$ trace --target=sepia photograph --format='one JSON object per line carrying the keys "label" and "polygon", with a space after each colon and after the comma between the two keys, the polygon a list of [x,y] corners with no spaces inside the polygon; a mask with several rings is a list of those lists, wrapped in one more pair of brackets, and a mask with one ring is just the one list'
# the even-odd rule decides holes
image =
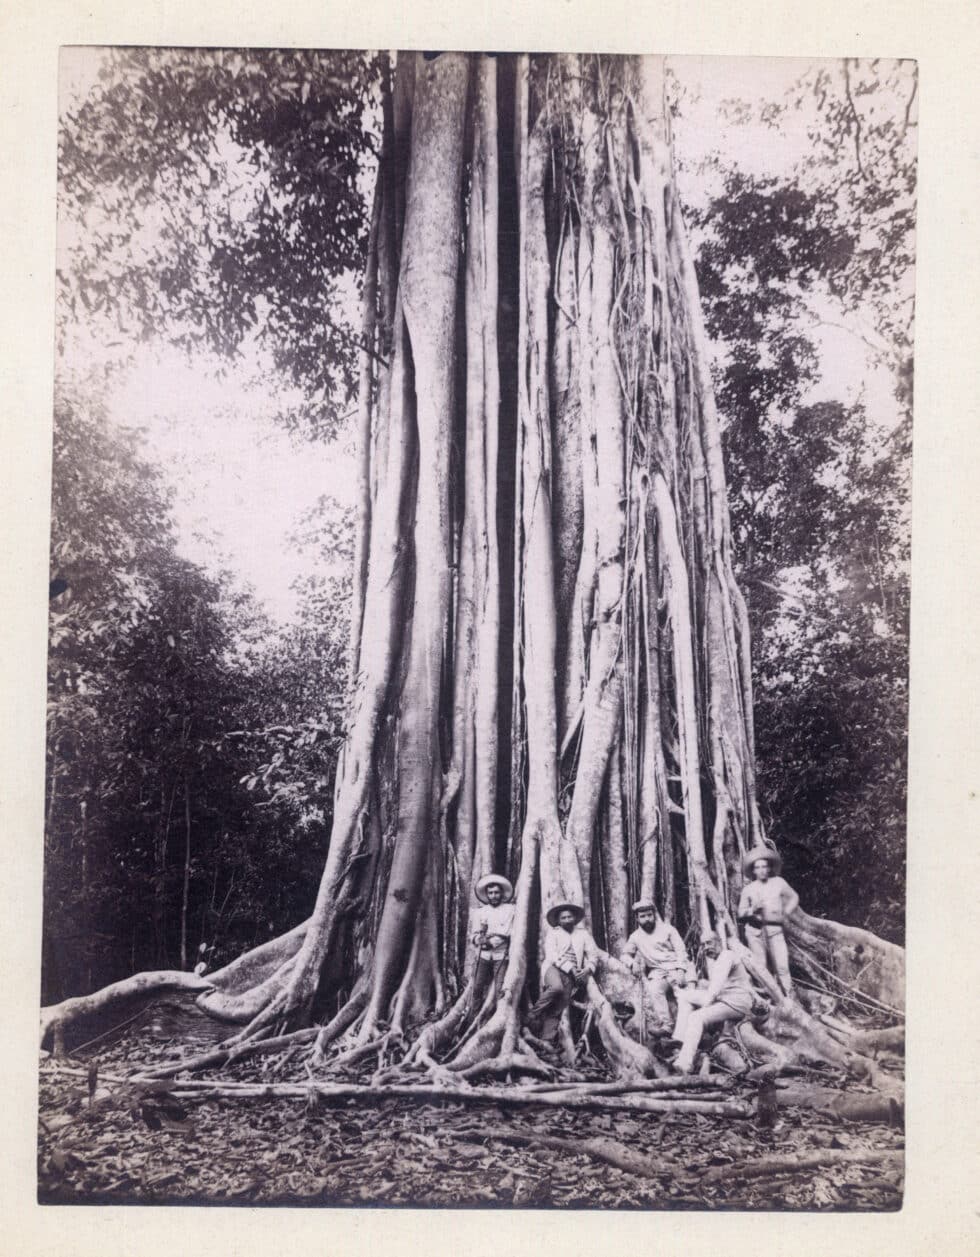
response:
{"label": "sepia photograph", "polygon": [[911,59],[65,45],[59,56],[57,228],[37,1171],[40,1204],[893,1212],[902,1208],[905,1176],[906,842],[918,67]]}

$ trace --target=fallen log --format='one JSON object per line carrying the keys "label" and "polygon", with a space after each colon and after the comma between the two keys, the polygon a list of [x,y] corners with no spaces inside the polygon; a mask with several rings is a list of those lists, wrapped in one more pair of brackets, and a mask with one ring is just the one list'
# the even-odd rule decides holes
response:
{"label": "fallen log", "polygon": [[[660,1114],[697,1114],[730,1118],[750,1118],[754,1110],[750,1103],[682,1098],[661,1099],[644,1096],[610,1096],[561,1092],[540,1092],[533,1088],[473,1087],[442,1085],[394,1085],[376,1086],[357,1084],[212,1082],[203,1080],[173,1080],[169,1090],[174,1095],[196,1095],[207,1094],[244,1098],[310,1099],[317,1097],[326,1100],[403,1097],[430,1100],[453,1100],[479,1103],[488,1102],[503,1104],[534,1104],[563,1108],[594,1108]],[[133,1084],[144,1081],[134,1076]]]}
{"label": "fallen log", "polygon": [[562,1082],[558,1081],[537,1085],[533,1090],[541,1092],[573,1091],[578,1088],[587,1089],[590,1094],[602,1094],[611,1095],[650,1092],[682,1091],[731,1090],[731,1078],[716,1073],[711,1075],[675,1075],[667,1078],[626,1080],[604,1083],[581,1081]]}
{"label": "fallen log", "polygon": [[741,1180],[769,1175],[793,1174],[835,1165],[871,1165],[891,1171],[901,1170],[904,1160],[904,1150],[850,1150],[825,1149],[814,1152],[782,1157],[765,1157],[752,1162],[707,1168],[702,1173],[701,1182],[706,1185],[722,1182],[727,1179]]}
{"label": "fallen log", "polygon": [[879,1092],[867,1093],[841,1091],[830,1088],[806,1086],[802,1087],[777,1087],[776,1096],[779,1107],[800,1107],[828,1114],[840,1120],[902,1125],[904,1106],[900,1096],[883,1094]]}

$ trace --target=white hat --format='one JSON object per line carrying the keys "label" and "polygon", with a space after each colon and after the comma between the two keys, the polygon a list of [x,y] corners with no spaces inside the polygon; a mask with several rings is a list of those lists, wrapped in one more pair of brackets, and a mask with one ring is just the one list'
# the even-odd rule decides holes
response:
{"label": "white hat", "polygon": [[512,901],[514,893],[512,884],[506,877],[496,874],[488,874],[480,879],[473,890],[476,897],[481,903],[487,903],[486,891],[489,886],[496,885],[503,890],[505,901]]}
{"label": "white hat", "polygon": [[585,911],[581,906],[570,903],[559,903],[549,908],[546,914],[547,923],[555,928],[558,924],[558,919],[561,913],[566,910],[570,911],[575,915],[576,923],[580,922],[585,917]]}
{"label": "white hat", "polygon": [[743,858],[742,864],[744,873],[749,877],[752,873],[752,867],[755,862],[763,859],[769,862],[771,874],[777,874],[781,871],[782,859],[774,849],[763,845],[758,845],[750,850]]}

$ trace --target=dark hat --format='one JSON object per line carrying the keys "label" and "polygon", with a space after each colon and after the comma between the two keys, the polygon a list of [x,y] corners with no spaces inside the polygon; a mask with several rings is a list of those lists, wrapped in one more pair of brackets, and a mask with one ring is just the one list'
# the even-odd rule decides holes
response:
{"label": "dark hat", "polygon": [[570,903],[560,903],[551,907],[546,914],[546,919],[549,925],[555,927],[558,923],[558,917],[564,911],[569,910],[575,914],[575,920],[576,924],[584,918],[585,912],[581,906]]}
{"label": "dark hat", "polygon": [[747,877],[752,874],[752,867],[755,862],[762,859],[768,860],[770,866],[770,873],[779,874],[782,864],[781,858],[774,848],[758,845],[747,852],[743,859],[743,870]]}
{"label": "dark hat", "polygon": [[486,892],[487,888],[492,885],[498,885],[502,890],[506,901],[512,901],[514,894],[512,883],[506,877],[497,874],[489,874],[479,879],[474,888],[474,893],[479,902],[487,903]]}

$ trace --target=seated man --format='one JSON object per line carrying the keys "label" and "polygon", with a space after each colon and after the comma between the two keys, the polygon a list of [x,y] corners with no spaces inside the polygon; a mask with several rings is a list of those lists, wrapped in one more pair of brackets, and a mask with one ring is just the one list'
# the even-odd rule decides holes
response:
{"label": "seated man", "polygon": [[499,997],[505,975],[514,916],[513,887],[507,878],[497,874],[489,874],[480,879],[474,888],[475,897],[486,906],[475,911],[470,922],[472,930],[471,941],[477,949],[477,960],[474,972],[473,1008],[480,1009],[492,985],[495,1000]]}
{"label": "seated man", "polygon": [[783,920],[799,906],[799,896],[779,874],[782,860],[774,850],[764,847],[757,847],[747,853],[743,862],[744,873],[755,878],[742,889],[738,907],[738,919],[745,927],[746,943],[755,961],[762,970],[773,970],[785,995],[792,996],[793,992]]}
{"label": "seated man", "polygon": [[572,904],[557,904],[546,913],[547,923],[552,927],[545,940],[541,992],[538,999],[528,1012],[527,1025],[536,1037],[552,1043],[557,1036],[560,1020],[576,989],[581,987],[595,971],[598,960],[598,950],[590,933],[581,923],[585,914],[582,907]]}
{"label": "seated man", "polygon": [[689,958],[679,931],[658,915],[654,902],[644,900],[633,904],[638,928],[629,936],[620,958],[633,974],[644,980],[644,992],[654,1025],[654,1032],[670,1032],[671,1016],[667,998],[668,991],[683,986],[689,978]]}
{"label": "seated man", "polygon": [[709,958],[707,986],[703,989],[686,988],[676,991],[678,1013],[673,1035],[682,1045],[673,1065],[679,1072],[687,1074],[692,1071],[696,1053],[705,1029],[731,1021],[739,1022],[750,1016],[755,1000],[748,973],[732,951],[723,947],[718,937],[713,934],[706,936],[703,945]]}

